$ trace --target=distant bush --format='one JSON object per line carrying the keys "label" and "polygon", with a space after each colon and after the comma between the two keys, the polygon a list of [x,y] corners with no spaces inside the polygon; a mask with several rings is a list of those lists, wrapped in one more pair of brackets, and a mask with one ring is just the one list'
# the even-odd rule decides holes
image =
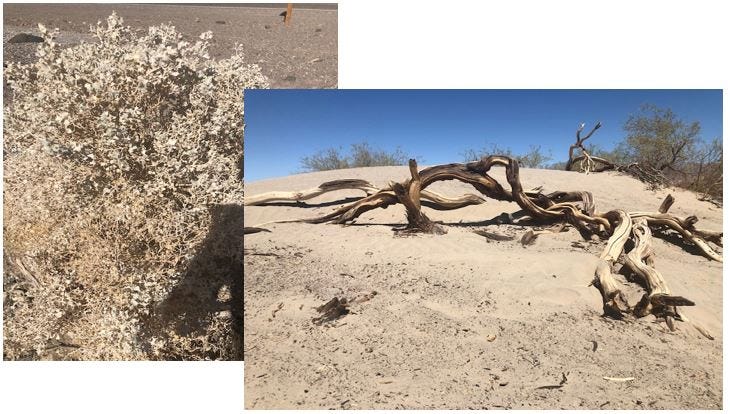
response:
{"label": "distant bush", "polygon": [[698,121],[686,122],[678,117],[671,109],[658,107],[653,105],[643,105],[638,113],[630,116],[623,127],[627,135],[617,147],[614,156],[621,162],[635,162],[660,171],[675,185],[709,195],[717,199],[722,199],[722,141],[719,137],[708,142],[700,139],[701,126]]}
{"label": "distant bush", "polygon": [[[241,180],[243,121],[242,89],[269,86],[258,66],[246,64],[238,49],[230,59],[212,62],[207,53],[211,32],[205,33],[194,43],[185,42],[172,26],[151,27],[146,35],[138,36],[115,13],[91,31],[99,41],[61,50],[54,40],[56,33],[39,26],[45,42],[39,46],[37,64],[8,66],[6,74],[13,93],[13,107],[5,109],[4,152],[4,253],[15,285],[9,287],[9,300],[5,302],[5,358],[49,358],[48,343],[73,339],[82,343],[71,358],[90,359],[167,359],[173,351],[177,359],[232,359],[240,347],[231,329],[230,315],[213,315],[185,334],[173,329],[174,324],[158,324],[158,331],[143,334],[144,321],[154,317],[156,308],[181,281],[214,222],[211,211],[220,205],[242,203],[243,191]],[[221,262],[243,260],[237,246],[218,246]],[[220,269],[197,269],[211,279],[223,276]],[[214,297],[222,292],[202,293]]]}
{"label": "distant bush", "polygon": [[351,145],[349,154],[341,152],[341,149],[331,148],[320,151],[310,156],[305,157],[301,159],[301,166],[306,171],[319,171],[363,167],[408,165],[409,157],[399,148],[390,152],[383,150],[371,148],[369,144],[364,142]]}
{"label": "distant bush", "polygon": [[[636,114],[630,115],[624,125],[625,136],[612,150],[606,150],[592,143],[586,144],[586,151],[593,157],[599,157],[619,166],[627,166],[634,163],[649,171],[654,171],[663,177],[663,181],[673,185],[707,195],[716,201],[722,201],[722,138],[715,138],[710,141],[705,141],[700,138],[701,126],[698,121],[688,123],[678,117],[671,109],[658,107],[647,103]],[[551,164],[548,168],[564,170],[566,162],[561,161]],[[572,165],[575,171],[580,170],[580,164],[576,163]]]}
{"label": "distant bush", "polygon": [[698,142],[700,130],[700,123],[696,121],[688,124],[680,119],[669,109],[660,108],[653,105],[643,105],[638,113],[629,117],[624,126],[627,135],[617,149],[624,153],[626,158],[643,165],[649,166],[663,172],[676,169],[685,163],[690,162],[693,151]]}
{"label": "distant bush", "polygon": [[553,157],[548,150],[547,154],[543,152],[540,146],[530,145],[529,150],[522,154],[515,154],[511,149],[501,147],[496,144],[491,144],[491,146],[477,151],[472,149],[467,150],[462,153],[465,162],[469,162],[478,160],[486,156],[493,155],[502,155],[511,157],[517,159],[520,166],[527,168],[548,168],[547,162]]}
{"label": "distant bush", "polygon": [[723,194],[723,142],[721,138],[716,138],[709,142],[705,142],[695,147],[692,154],[689,158],[692,161],[685,165],[685,172],[681,177],[680,185],[697,192],[707,194],[721,202]]}
{"label": "distant bush", "polygon": [[545,169],[556,170],[565,170],[565,166],[566,162],[564,161],[559,161],[551,163],[545,165],[544,167]]}

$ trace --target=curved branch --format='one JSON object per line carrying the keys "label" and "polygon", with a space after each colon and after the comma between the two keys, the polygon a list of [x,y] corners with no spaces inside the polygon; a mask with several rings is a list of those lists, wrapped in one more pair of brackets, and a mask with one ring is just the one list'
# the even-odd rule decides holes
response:
{"label": "curved branch", "polygon": [[446,210],[452,210],[472,205],[476,205],[484,203],[486,199],[473,194],[467,194],[457,197],[448,197],[432,191],[426,190],[421,190],[420,196],[422,201],[427,200],[435,204],[439,209]]}
{"label": "curved branch", "polygon": [[579,158],[584,158],[584,156],[588,155],[588,160],[593,159],[588,154],[583,145],[584,142],[592,136],[594,132],[602,126],[601,122],[598,122],[593,128],[585,137],[581,138],[580,134],[583,130],[585,126],[584,123],[580,125],[576,132],[576,142],[570,146],[569,151],[569,155],[568,160],[566,163],[565,170],[570,171],[573,165],[577,161],[573,158],[574,150],[577,149],[581,149],[584,155]]}
{"label": "curved branch", "polygon": [[347,190],[351,189],[364,191],[368,195],[376,192],[379,190],[368,182],[364,180],[354,179],[345,179],[326,182],[317,187],[299,191],[289,192],[270,192],[254,196],[244,197],[244,205],[258,205],[276,201],[301,201],[310,199],[332,191]]}
{"label": "curved branch", "polygon": [[[635,316],[642,317],[652,313],[658,316],[670,318],[677,316],[675,306],[693,306],[694,302],[682,297],[672,296],[664,278],[655,268],[644,262],[644,258],[651,255],[651,232],[645,218],[639,218],[634,223],[633,230],[635,245],[631,252],[627,253],[625,262],[631,271],[643,279],[648,291],[634,309]],[[669,326],[673,328],[672,322],[668,322]]]}
{"label": "curved branch", "polygon": [[613,219],[618,223],[612,234],[598,261],[594,275],[593,285],[599,290],[603,298],[604,308],[603,312],[616,318],[620,318],[631,309],[625,296],[621,291],[618,283],[611,272],[612,265],[617,261],[630,235],[631,223],[631,218],[624,210],[615,210],[606,213],[606,217]]}
{"label": "curved branch", "polygon": [[[444,208],[460,208],[467,205],[483,203],[484,199],[470,193],[453,199],[425,189],[436,181],[457,180],[471,185],[488,198],[516,202],[528,216],[539,222],[559,222],[572,224],[584,234],[609,238],[596,266],[593,283],[602,293],[605,313],[620,317],[631,312],[640,317],[650,314],[665,317],[670,329],[674,328],[674,319],[687,320],[676,310],[676,306],[692,306],[693,302],[682,297],[671,295],[662,276],[653,267],[654,259],[650,248],[651,228],[668,228],[677,232],[686,240],[696,245],[708,258],[722,262],[722,257],[707,244],[706,239],[722,245],[722,233],[697,230],[694,226],[698,219],[695,215],[683,219],[667,213],[674,200],[671,195],[667,196],[657,212],[629,212],[622,210],[611,210],[604,213],[597,213],[592,193],[584,191],[556,191],[546,195],[538,191],[525,192],[520,179],[518,161],[508,156],[492,155],[470,163],[438,165],[418,171],[415,160],[409,160],[410,178],[378,190],[360,180],[345,180],[327,183],[309,192],[307,196],[321,191],[356,187],[373,193],[321,217],[296,220],[300,222],[319,223],[331,222],[343,224],[353,220],[368,211],[400,203],[405,206],[408,220],[406,231],[434,232],[439,233],[445,232],[421,212],[421,199],[428,200]],[[612,266],[621,260],[646,283],[647,293],[633,308],[629,305],[611,271]],[[494,166],[503,167],[510,189],[506,189],[488,174]],[[625,245],[633,235],[633,249],[624,256]],[[577,144],[582,144],[600,125],[583,138],[579,138]],[[294,192],[295,197],[304,197],[303,192]],[[703,328],[697,327],[705,335],[712,338]],[[260,194],[256,200],[266,198]]]}
{"label": "curved branch", "polygon": [[[706,257],[719,262],[723,261],[722,257],[709,246],[703,238],[700,232],[693,228],[694,221],[696,221],[696,217],[692,220],[690,220],[691,217],[684,220],[670,214],[642,212],[631,212],[632,219],[637,219],[644,218],[651,227],[668,227],[677,232],[687,241],[695,245],[704,253]],[[721,234],[709,232],[712,235],[721,238]]]}

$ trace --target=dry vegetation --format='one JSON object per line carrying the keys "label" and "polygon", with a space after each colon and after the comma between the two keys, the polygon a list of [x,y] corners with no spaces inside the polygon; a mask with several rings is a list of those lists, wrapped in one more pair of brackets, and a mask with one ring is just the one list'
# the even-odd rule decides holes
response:
{"label": "dry vegetation", "polygon": [[547,168],[548,162],[552,159],[552,155],[548,150],[547,154],[540,146],[530,145],[528,151],[521,154],[516,154],[509,148],[505,148],[495,144],[491,144],[491,146],[483,148],[478,151],[470,149],[463,153],[464,162],[468,162],[477,161],[492,154],[499,154],[513,158],[517,160],[520,166],[527,168]]}
{"label": "dry vegetation", "polygon": [[631,115],[624,125],[625,137],[616,147],[609,151],[585,142],[601,126],[600,122],[584,137],[580,136],[583,126],[579,128],[575,143],[570,148],[569,160],[565,164],[557,163],[553,168],[577,171],[601,171],[611,169],[627,172],[654,186],[671,185],[697,192],[700,198],[710,200],[717,204],[722,203],[722,138],[714,138],[708,141],[700,139],[701,125],[696,121],[687,123],[679,118],[671,109],[660,108],[653,105],[644,105],[637,114]]}
{"label": "dry vegetation", "polygon": [[[699,218],[694,215],[684,218],[667,213],[675,199],[669,194],[655,212],[616,209],[600,212],[594,202],[593,194],[586,191],[557,191],[543,195],[542,190],[524,191],[519,173],[520,167],[517,159],[496,154],[465,164],[454,163],[432,166],[419,171],[415,159],[409,160],[410,178],[400,182],[392,181],[380,190],[364,180],[348,179],[323,183],[318,189],[258,194],[245,200],[245,205],[256,205],[283,200],[300,201],[326,192],[347,189],[363,190],[367,195],[328,213],[315,218],[286,220],[277,222],[329,223],[346,224],[375,209],[400,204],[406,209],[407,226],[395,229],[397,234],[404,235],[423,233],[443,235],[448,232],[447,228],[431,220],[422,209],[422,201],[427,201],[441,210],[452,210],[486,202],[479,195],[467,194],[460,197],[451,197],[425,189],[437,181],[456,180],[472,185],[481,195],[494,200],[515,202],[522,208],[523,216],[511,222],[534,225],[559,224],[550,230],[525,232],[521,241],[523,245],[533,244],[538,234],[563,232],[568,225],[575,227],[585,240],[608,239],[598,262],[593,283],[603,296],[604,314],[621,320],[626,315],[642,317],[652,314],[665,320],[670,330],[675,331],[675,320],[689,322],[708,339],[715,339],[705,328],[690,321],[678,306],[695,306],[692,300],[671,294],[663,277],[654,267],[654,255],[651,245],[653,232],[669,231],[675,232],[688,243],[692,244],[709,259],[722,262],[721,254],[716,250],[722,246],[722,233],[695,228]],[[629,304],[615,275],[622,266],[633,273],[632,279],[647,290],[636,304]],[[495,166],[504,167],[509,188],[505,188],[489,174]]]}
{"label": "dry vegetation", "polygon": [[409,157],[399,148],[390,152],[385,150],[372,148],[368,143],[364,142],[351,145],[350,152],[346,153],[337,148],[330,148],[302,158],[301,163],[302,169],[309,172],[316,171],[321,171],[350,168],[382,166],[386,166],[407,165]]}
{"label": "dry vegetation", "polygon": [[39,61],[31,65],[10,65],[5,72],[13,93],[13,106],[5,109],[4,164],[4,344],[4,359],[242,359],[242,255],[243,189],[241,183],[243,120],[242,88],[268,87],[268,82],[256,65],[247,65],[239,52],[222,61],[210,60],[207,50],[212,33],[203,33],[198,41],[188,42],[171,26],[151,27],[144,36],[138,36],[115,14],[91,30],[99,41],[61,50],[53,40],[56,33],[41,27],[45,42],[38,49]]}
{"label": "dry vegetation", "polygon": [[[468,149],[461,154],[465,163],[476,161],[494,154],[514,158],[523,168],[544,168],[588,172],[599,172],[607,170],[616,170],[630,174],[656,188],[666,185],[672,185],[697,192],[699,197],[720,205],[722,201],[722,138],[715,138],[708,141],[700,138],[701,125],[696,121],[688,123],[679,118],[672,110],[651,105],[643,105],[637,114],[630,115],[623,127],[626,135],[612,150],[606,150],[586,140],[601,127],[600,121],[586,136],[580,137],[584,124],[579,129],[575,144],[570,145],[569,160],[550,163],[554,158],[552,153],[537,145],[530,145],[527,151],[520,153],[494,143],[478,150]],[[352,144],[349,154],[335,148],[320,151],[301,160],[303,170],[309,172],[362,167],[407,165],[409,156],[399,149],[387,151],[370,147],[368,143]]]}

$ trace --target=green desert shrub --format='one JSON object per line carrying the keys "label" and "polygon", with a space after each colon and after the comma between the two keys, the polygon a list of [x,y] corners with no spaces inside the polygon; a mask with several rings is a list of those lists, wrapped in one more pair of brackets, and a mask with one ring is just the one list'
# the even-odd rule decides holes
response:
{"label": "green desert shrub", "polygon": [[349,153],[344,153],[341,149],[331,148],[320,151],[314,154],[301,159],[301,166],[306,171],[320,171],[351,168],[382,166],[390,166],[407,165],[409,157],[399,148],[393,151],[372,148],[367,142],[352,144]]}
{"label": "green desert shrub", "polygon": [[688,122],[682,119],[670,109],[648,104],[642,106],[639,111],[628,118],[624,126],[626,134],[624,140],[620,142],[615,151],[618,162],[635,162],[662,172],[672,184],[698,192],[718,201],[722,201],[722,139],[705,140],[701,139],[701,125],[699,121]]}
{"label": "green desert shrub", "polygon": [[[230,359],[239,355],[234,318],[225,302],[231,300],[230,269],[237,269],[242,260],[242,242],[229,245],[212,240],[231,240],[230,235],[211,236],[210,229],[235,232],[237,227],[214,222],[232,214],[218,214],[224,206],[240,205],[243,198],[241,171],[243,152],[243,89],[269,87],[258,66],[246,64],[238,48],[229,59],[214,61],[207,56],[211,32],[203,33],[197,41],[189,42],[170,25],[150,27],[147,33],[139,36],[115,14],[91,29],[97,41],[62,50],[54,40],[58,33],[40,26],[44,42],[37,51],[39,61],[30,65],[9,64],[5,74],[12,91],[12,105],[4,109],[4,258],[6,265],[5,358],[152,359]],[[220,301],[223,311],[202,313],[184,307],[204,302],[203,297]],[[178,294],[179,304],[170,304],[170,294],[186,287],[189,294]],[[200,250],[205,249],[211,260],[200,260]]]}
{"label": "green desert shrub", "polygon": [[490,147],[485,147],[480,150],[469,149],[461,153],[465,162],[472,162],[491,155],[501,155],[516,158],[520,166],[527,168],[550,168],[547,162],[553,158],[549,150],[546,154],[540,146],[530,145],[529,150],[521,154],[516,154],[509,148],[504,148],[492,143]]}
{"label": "green desert shrub", "polygon": [[[625,136],[610,150],[605,150],[592,143],[586,145],[587,152],[593,156],[605,159],[617,165],[629,165],[635,163],[646,170],[659,172],[668,184],[695,191],[702,197],[721,203],[722,197],[722,138],[707,140],[701,138],[701,125],[699,121],[688,122],[682,119],[669,108],[663,108],[650,104],[641,105],[638,112],[629,116],[624,125]],[[557,169],[564,169],[565,161],[552,165]],[[580,170],[580,164],[573,164],[573,170]]]}

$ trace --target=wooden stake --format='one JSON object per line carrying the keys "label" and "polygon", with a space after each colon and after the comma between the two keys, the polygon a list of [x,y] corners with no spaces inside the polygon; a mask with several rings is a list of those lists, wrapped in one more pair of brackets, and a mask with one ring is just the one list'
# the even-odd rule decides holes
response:
{"label": "wooden stake", "polygon": [[292,12],[293,8],[293,3],[288,3],[287,5],[287,9],[285,17],[284,22],[286,25],[289,25],[291,21]]}

